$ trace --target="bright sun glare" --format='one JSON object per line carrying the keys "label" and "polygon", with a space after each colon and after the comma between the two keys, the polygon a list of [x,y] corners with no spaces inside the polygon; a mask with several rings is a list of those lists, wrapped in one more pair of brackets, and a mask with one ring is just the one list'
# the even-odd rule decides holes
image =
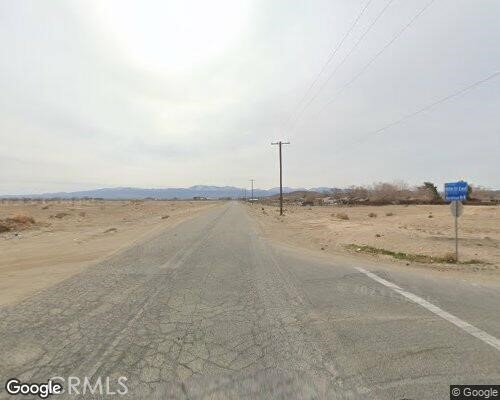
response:
{"label": "bright sun glare", "polygon": [[205,65],[228,49],[232,44],[237,42],[247,24],[249,10],[248,3],[243,1],[221,0],[204,1],[186,0],[179,2],[161,1],[153,2],[117,1],[96,2],[97,15],[102,30],[111,33],[112,38],[128,58],[145,68],[165,70],[169,72],[180,72]]}

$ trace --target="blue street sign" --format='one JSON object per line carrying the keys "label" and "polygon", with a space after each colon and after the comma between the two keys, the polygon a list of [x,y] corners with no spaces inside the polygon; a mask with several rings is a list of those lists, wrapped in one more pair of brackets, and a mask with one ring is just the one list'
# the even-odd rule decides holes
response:
{"label": "blue street sign", "polygon": [[445,191],[445,201],[462,201],[467,199],[468,183],[463,181],[459,181],[457,182],[445,183],[444,187]]}

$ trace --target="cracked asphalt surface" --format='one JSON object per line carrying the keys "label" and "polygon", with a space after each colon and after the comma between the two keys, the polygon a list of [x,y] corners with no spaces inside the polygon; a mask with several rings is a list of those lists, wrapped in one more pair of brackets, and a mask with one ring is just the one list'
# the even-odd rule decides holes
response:
{"label": "cracked asphalt surface", "polygon": [[[253,222],[239,203],[228,203],[165,232],[20,303],[0,309],[0,377],[3,382],[14,376],[24,382],[43,382],[52,377],[109,377],[112,385],[120,375],[127,377],[128,399],[181,399],[272,398],[293,399],[448,399],[450,384],[500,383],[500,353],[442,319],[370,279],[347,263],[314,259],[299,252],[272,245],[260,236]],[[394,273],[389,270],[370,268],[373,272],[427,299],[495,336],[500,336],[500,295],[498,290],[451,280],[437,281],[415,273]],[[103,398],[107,396],[81,394],[71,396],[67,394],[53,398]],[[10,398],[2,387],[0,398]]]}

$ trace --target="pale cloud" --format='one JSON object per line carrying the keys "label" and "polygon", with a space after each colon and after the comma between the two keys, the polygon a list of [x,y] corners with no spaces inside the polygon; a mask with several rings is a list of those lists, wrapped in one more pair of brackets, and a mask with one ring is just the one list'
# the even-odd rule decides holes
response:
{"label": "pale cloud", "polygon": [[[399,179],[415,184],[427,179],[440,183],[459,178],[494,187],[500,186],[498,173],[500,78],[375,136],[361,140],[368,133],[500,69],[499,27],[500,3],[493,0],[438,0],[357,80],[320,113],[327,103],[425,3],[421,1],[394,1],[380,20],[294,125],[285,123],[301,108],[300,101],[318,71],[366,2],[362,1],[181,1],[91,1],[49,2],[0,0],[0,141],[0,193],[25,193],[116,186],[186,186],[195,184],[244,185],[253,177],[260,187],[276,186],[276,150],[269,142],[281,138],[293,141],[285,150],[287,186],[341,186]],[[325,79],[388,1],[373,0],[356,28],[326,70]]]}

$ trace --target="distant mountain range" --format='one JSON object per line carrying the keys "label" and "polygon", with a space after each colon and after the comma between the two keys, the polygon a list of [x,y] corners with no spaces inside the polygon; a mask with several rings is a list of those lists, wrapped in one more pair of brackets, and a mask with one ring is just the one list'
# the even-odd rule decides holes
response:
{"label": "distant mountain range", "polygon": [[[37,194],[25,195],[8,195],[0,196],[0,198],[29,198],[38,199],[59,198],[63,199],[74,198],[91,198],[114,199],[143,199],[147,198],[162,199],[191,199],[195,197],[220,198],[224,197],[237,198],[245,196],[245,189],[231,186],[213,186],[197,185],[187,188],[176,188],[150,189],[126,187],[112,188],[105,188],[93,190],[70,192],[61,192]],[[279,188],[266,189],[254,189],[254,197],[265,197],[274,195],[279,193]],[[284,193],[289,193],[295,191],[301,191],[330,192],[332,188],[322,187],[308,189],[284,187],[283,189]],[[247,198],[251,196],[251,191],[247,189],[246,194]]]}

